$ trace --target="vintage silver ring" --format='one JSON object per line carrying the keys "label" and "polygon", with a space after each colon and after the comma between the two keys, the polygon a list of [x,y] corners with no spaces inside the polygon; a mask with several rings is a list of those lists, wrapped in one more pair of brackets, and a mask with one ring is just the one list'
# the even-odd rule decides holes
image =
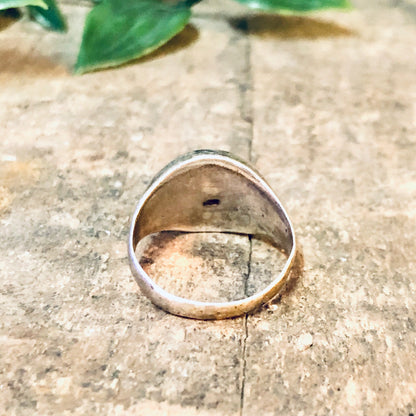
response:
{"label": "vintage silver ring", "polygon": [[[132,218],[128,241],[128,253],[131,270],[142,292],[155,304],[166,311],[176,315],[198,319],[222,319],[238,316],[249,312],[270,300],[281,290],[288,277],[296,257],[296,242],[293,226],[284,208],[271,188],[256,170],[230,153],[210,150],[199,150],[179,157],[169,164],[156,175],[139,201]],[[266,239],[281,250],[287,257],[286,263],[272,282],[262,290],[246,298],[228,302],[201,302],[177,296],[168,292],[153,281],[141,266],[135,252],[137,245],[145,236],[162,231],[209,232],[222,232],[244,234]]]}

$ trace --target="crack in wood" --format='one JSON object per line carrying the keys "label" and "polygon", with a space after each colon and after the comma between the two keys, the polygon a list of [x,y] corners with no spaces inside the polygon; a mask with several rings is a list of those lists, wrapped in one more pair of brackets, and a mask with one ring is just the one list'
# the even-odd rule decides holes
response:
{"label": "crack in wood", "polygon": [[[248,332],[248,315],[246,314],[243,319],[243,332],[244,330],[242,341],[242,362],[241,371],[240,402],[240,416],[244,415],[243,414],[244,403],[245,387],[245,383],[247,362],[246,357],[247,344]],[[250,276],[251,271],[252,251],[253,244],[252,243],[252,236],[248,236],[249,246],[249,255],[247,263],[247,272],[245,277],[244,286],[244,292],[245,296],[248,296],[248,280]]]}
{"label": "crack in wood", "polygon": [[[253,155],[253,140],[254,136],[253,125],[253,114],[252,95],[253,83],[251,63],[251,46],[249,34],[248,22],[246,19],[247,27],[247,33],[245,33],[246,40],[244,57],[245,61],[244,73],[245,77],[243,88],[241,90],[241,114],[243,118],[249,125],[248,150],[248,159],[251,163]],[[242,354],[241,384],[240,397],[240,416],[243,416],[244,407],[247,360],[246,358],[247,352],[248,326],[248,315],[246,314],[243,319],[243,325]],[[248,297],[248,282],[251,272],[252,250],[253,249],[252,236],[248,236],[249,246],[249,255],[247,265],[247,272],[244,283],[244,295]]]}

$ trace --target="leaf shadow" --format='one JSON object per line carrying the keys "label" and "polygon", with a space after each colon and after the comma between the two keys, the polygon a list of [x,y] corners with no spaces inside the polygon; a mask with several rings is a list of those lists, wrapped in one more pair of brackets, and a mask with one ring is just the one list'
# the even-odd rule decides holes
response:
{"label": "leaf shadow", "polygon": [[0,70],[0,75],[15,76],[24,74],[28,76],[35,76],[49,74],[66,74],[67,72],[66,68],[41,55],[35,54],[27,54],[23,53],[16,48],[9,48],[1,51]]}
{"label": "leaf shadow", "polygon": [[160,58],[174,53],[180,50],[184,49],[188,47],[198,40],[199,36],[199,33],[196,27],[192,24],[187,24],[183,30],[159,48],[149,54],[132,61],[132,63],[142,63],[155,60]]}
{"label": "leaf shadow", "polygon": [[7,9],[9,10],[4,10],[0,15],[0,31],[2,31],[6,29],[10,26],[15,23],[20,16],[20,14],[18,10],[14,9]]}
{"label": "leaf shadow", "polygon": [[233,18],[229,19],[230,25],[235,29],[246,34],[250,34],[264,38],[287,39],[311,39],[342,37],[356,36],[356,32],[350,29],[337,24],[337,23],[325,21],[311,17],[261,14],[256,14],[251,16]]}

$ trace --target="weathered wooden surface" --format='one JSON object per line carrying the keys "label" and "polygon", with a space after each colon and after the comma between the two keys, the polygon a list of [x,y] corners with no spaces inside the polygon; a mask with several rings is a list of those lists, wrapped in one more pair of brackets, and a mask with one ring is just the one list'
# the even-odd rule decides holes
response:
{"label": "weathered wooden surface", "polygon": [[[347,14],[331,13],[301,18],[246,15],[243,8],[219,2],[202,3],[185,32],[156,55],[123,68],[75,77],[67,69],[74,63],[86,6],[66,5],[71,31],[65,36],[45,32],[28,22],[0,22],[0,316],[0,415],[110,414],[115,415],[298,415],[319,414],[406,415],[416,412],[416,271],[416,146],[416,14],[412,0],[397,2],[377,1],[357,3],[357,10]],[[293,220],[304,255],[304,268],[284,294],[251,316],[219,322],[201,322],[167,315],[141,295],[129,271],[126,256],[127,222],[137,199],[154,173],[179,154],[199,147],[229,150],[253,162],[277,192]],[[269,282],[280,260],[277,252],[259,241],[219,234],[166,236],[155,241],[143,260],[149,272],[172,288],[201,298],[237,298]]]}

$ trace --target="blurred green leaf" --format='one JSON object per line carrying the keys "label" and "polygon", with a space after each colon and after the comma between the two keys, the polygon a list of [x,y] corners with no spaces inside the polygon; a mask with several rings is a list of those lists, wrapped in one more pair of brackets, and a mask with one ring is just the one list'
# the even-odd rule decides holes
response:
{"label": "blurred green leaf", "polygon": [[66,22],[57,5],[55,0],[44,0],[48,8],[46,9],[36,6],[29,6],[28,9],[30,17],[35,20],[44,27],[51,30],[63,32],[67,30]]}
{"label": "blurred green leaf", "polygon": [[251,8],[269,11],[285,13],[302,13],[317,10],[336,8],[346,9],[350,9],[351,6],[348,0],[235,0]]}
{"label": "blurred green leaf", "polygon": [[5,9],[21,7],[32,5],[40,7],[46,10],[47,6],[43,0],[0,0],[0,10],[5,10]]}
{"label": "blurred green leaf", "polygon": [[86,18],[82,42],[75,69],[78,74],[101,68],[115,66],[150,53],[166,42],[183,29],[189,20],[191,15],[190,8],[186,2],[176,3],[169,3],[158,0],[103,0],[100,4],[96,5]]}

